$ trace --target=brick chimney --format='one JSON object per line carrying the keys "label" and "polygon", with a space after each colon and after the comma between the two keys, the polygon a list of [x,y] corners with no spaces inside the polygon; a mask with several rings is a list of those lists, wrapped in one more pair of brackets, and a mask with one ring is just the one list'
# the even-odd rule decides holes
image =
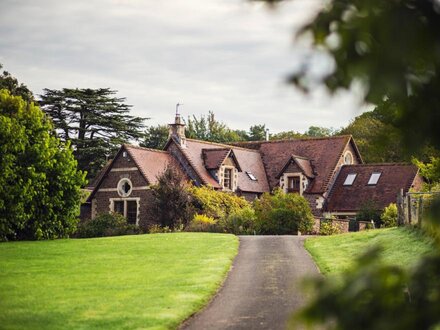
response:
{"label": "brick chimney", "polygon": [[171,137],[182,147],[186,147],[185,125],[185,124],[182,123],[182,120],[180,115],[178,112],[178,106],[180,105],[179,102],[176,106],[176,113],[175,120],[174,124],[169,124],[169,138]]}

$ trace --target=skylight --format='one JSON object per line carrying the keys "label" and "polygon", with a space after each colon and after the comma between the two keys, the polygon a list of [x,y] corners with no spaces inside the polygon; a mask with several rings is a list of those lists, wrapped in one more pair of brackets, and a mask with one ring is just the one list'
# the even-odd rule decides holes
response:
{"label": "skylight", "polygon": [[358,174],[348,174],[345,180],[343,185],[345,186],[345,185],[349,186],[347,185],[352,185],[357,175]]}
{"label": "skylight", "polygon": [[246,172],[246,173],[251,180],[253,181],[257,181],[257,178],[250,172]]}
{"label": "skylight", "polygon": [[368,182],[368,185],[376,185],[381,175],[381,173],[372,173],[370,178]]}

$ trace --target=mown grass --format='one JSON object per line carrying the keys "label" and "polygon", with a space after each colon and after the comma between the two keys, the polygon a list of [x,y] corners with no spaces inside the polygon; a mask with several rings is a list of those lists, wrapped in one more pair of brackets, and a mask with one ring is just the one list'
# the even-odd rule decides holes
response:
{"label": "mown grass", "polygon": [[132,329],[139,328],[160,329],[175,328],[179,323],[202,307],[215,292],[223,280],[238,249],[238,239],[231,235],[195,233],[174,233],[89,239],[75,239],[35,242],[13,242],[0,244],[0,328],[9,329]]}
{"label": "mown grass", "polygon": [[383,248],[382,255],[382,262],[387,264],[405,267],[410,267],[417,261],[420,256],[430,253],[433,249],[433,244],[432,240],[418,230],[409,228],[391,228],[387,229],[380,229],[329,236],[325,236],[310,238],[305,241],[305,248],[309,251],[320,270],[324,274],[339,274],[349,268],[353,263],[356,257],[375,245],[379,245]]}

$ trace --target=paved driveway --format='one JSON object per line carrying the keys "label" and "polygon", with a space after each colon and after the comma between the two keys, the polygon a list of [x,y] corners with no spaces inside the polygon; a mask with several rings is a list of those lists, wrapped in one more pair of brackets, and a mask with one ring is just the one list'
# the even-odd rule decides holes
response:
{"label": "paved driveway", "polygon": [[223,287],[214,299],[206,308],[183,324],[182,329],[284,329],[287,321],[292,312],[304,302],[305,297],[301,287],[301,278],[320,275],[310,256],[303,247],[304,236],[241,236],[239,252]]}

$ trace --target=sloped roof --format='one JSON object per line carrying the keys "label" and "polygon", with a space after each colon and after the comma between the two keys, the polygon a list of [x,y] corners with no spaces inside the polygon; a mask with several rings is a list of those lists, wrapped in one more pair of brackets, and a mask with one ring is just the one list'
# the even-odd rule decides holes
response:
{"label": "sloped roof", "polygon": [[205,167],[209,170],[214,169],[218,169],[222,164],[231,151],[231,148],[219,148],[217,149],[202,149],[202,154],[204,161]]}
{"label": "sloped roof", "polygon": [[[344,165],[341,169],[330,192],[326,208],[330,212],[340,211],[341,212],[355,212],[361,209],[362,205],[368,201],[372,201],[380,209],[382,209],[390,204],[396,202],[397,195],[402,188],[406,193],[411,187],[418,172],[417,166],[409,164],[362,164],[358,165]],[[381,173],[376,185],[367,185],[372,173]],[[357,174],[352,185],[343,186],[348,174]]]}
{"label": "sloped roof", "polygon": [[[327,187],[339,160],[347,144],[351,142],[356,152],[356,156],[361,163],[362,160],[352,139],[351,136],[333,136],[335,137],[314,138],[287,140],[234,143],[234,145],[238,145],[242,147],[255,149],[261,152],[264,165],[269,181],[270,189],[275,188],[279,183],[277,176],[292,156],[292,154],[308,159],[313,162],[313,172],[315,177],[311,185],[308,189],[308,193],[322,193],[326,191]],[[308,166],[303,164],[306,168]]]}
{"label": "sloped roof", "polygon": [[313,168],[310,160],[304,157],[299,156],[295,155],[292,155],[290,159],[287,161],[285,165],[277,176],[277,178],[281,177],[286,170],[293,161],[305,175],[309,178],[314,178],[315,176],[313,172]]}
{"label": "sloped roof", "polygon": [[[232,150],[239,165],[242,171],[238,173],[238,188],[247,192],[269,192],[269,187],[261,157],[258,151],[241,148],[218,143],[207,142],[198,140],[186,139],[186,148],[180,148],[188,160],[205,184],[208,184],[216,188],[221,188],[218,182],[211,175],[208,168],[205,165],[203,157],[203,151],[210,153],[209,150],[213,150],[225,149]],[[257,178],[256,182],[250,179],[246,172],[250,172]]]}
{"label": "sloped roof", "polygon": [[[132,158],[143,175],[146,179],[148,183],[153,185],[158,183],[157,178],[164,172],[168,165],[175,163],[174,159],[168,152],[125,144],[123,146],[127,151]],[[184,174],[179,166],[173,166],[174,169],[178,171],[182,175]]]}

